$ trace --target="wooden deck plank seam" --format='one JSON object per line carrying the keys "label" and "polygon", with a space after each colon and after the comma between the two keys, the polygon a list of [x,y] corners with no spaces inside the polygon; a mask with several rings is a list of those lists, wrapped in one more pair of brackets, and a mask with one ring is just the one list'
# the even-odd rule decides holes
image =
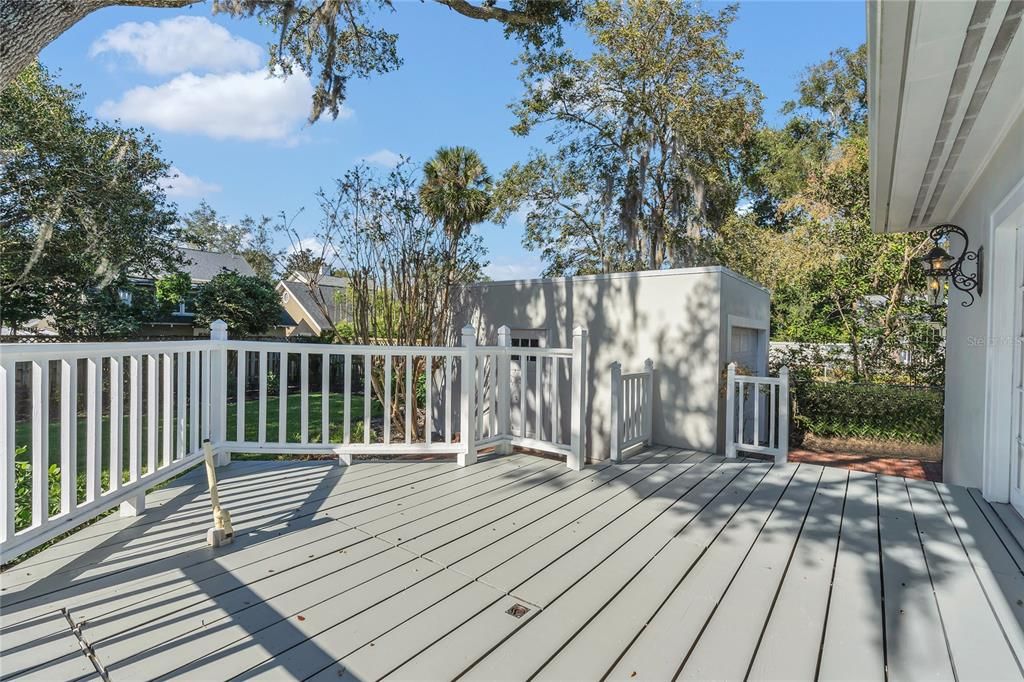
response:
{"label": "wooden deck plank seam", "polygon": [[[819,679],[820,675],[822,660],[825,648],[825,642],[828,626],[836,574],[841,547],[842,530],[844,522],[847,522],[846,511],[850,480],[849,473],[846,478],[846,485],[844,489],[843,502],[840,514],[840,520],[837,540],[832,562],[832,567],[826,606],[818,648],[817,660],[815,666],[815,680]],[[748,666],[748,677],[751,669]],[[760,640],[757,645],[760,646]]]}
{"label": "wooden deck plank seam", "polygon": [[957,663],[954,657],[943,610],[940,602],[931,564],[924,543],[924,539],[921,534],[919,523],[910,489],[905,478],[900,478],[907,496],[908,503],[912,513],[917,540],[920,547],[933,597],[938,614],[946,649],[946,654],[948,658],[954,675],[956,679],[960,678],[957,669]]}
{"label": "wooden deck plank seam", "polygon": [[[348,495],[373,486],[388,483],[392,483],[409,477],[414,474],[405,474],[395,478],[383,480],[373,484],[364,485],[351,489],[337,490],[332,488],[330,493],[319,497],[307,497],[300,507],[317,502],[322,502],[335,496]],[[408,485],[410,481],[405,481],[393,487],[374,491],[332,507],[319,507],[313,511],[296,515],[289,518],[290,522],[309,516],[368,498],[399,490]],[[8,606],[20,604],[31,599],[46,597],[69,588],[61,587],[47,593],[29,596],[19,599],[17,594],[9,596],[5,595],[4,603]],[[74,583],[74,588],[92,581],[110,577],[124,571],[129,571],[138,567],[134,566],[127,566],[119,571],[115,571]],[[448,474],[456,473],[466,470],[447,467],[443,470],[416,480],[416,484]],[[53,575],[79,570],[86,566],[100,565],[103,561],[99,560],[89,564],[77,564],[72,568],[56,572]],[[524,455],[511,455],[513,459],[507,461],[518,461],[528,456]],[[196,563],[202,563],[213,559],[209,558]],[[502,462],[496,462],[495,467],[500,467]],[[274,539],[269,537],[259,542]],[[230,506],[230,502],[226,497],[226,504]],[[183,554],[190,550],[184,550]]]}
{"label": "wooden deck plank seam", "polygon": [[[1011,626],[1015,624],[1004,624],[980,575],[975,561],[954,521],[951,513],[944,497],[940,492],[937,485],[933,482],[931,486],[934,490],[946,514],[971,567],[972,572],[984,595],[987,604],[1021,673],[1024,679],[1024,663],[1015,648],[1007,631],[1007,625]],[[971,500],[977,505],[977,501],[972,495]],[[1007,554],[1013,559],[1013,555],[1007,550]]]}
{"label": "wooden deck plank seam", "polygon": [[666,596],[652,613],[647,617],[645,625],[632,637],[605,672],[605,677],[614,669],[636,641],[641,635],[646,627],[660,611],[686,578],[693,570],[725,529],[740,510],[744,508],[746,502],[764,479],[773,466],[769,464],[764,473],[758,481],[736,506],[736,508],[701,550],[697,557],[686,569]]}
{"label": "wooden deck plank seam", "polygon": [[[479,583],[488,589],[494,591],[497,596],[495,601],[506,595],[500,590],[480,581],[476,579],[471,578],[463,574],[459,574],[466,578],[467,582],[467,586],[475,582]],[[454,628],[446,632],[440,634],[434,641],[438,641],[454,630],[461,626],[487,609],[491,605],[495,602],[491,602],[491,603],[485,606],[479,611],[475,613],[466,620],[459,624]],[[395,548],[400,549],[409,554],[415,556],[419,558],[426,558],[414,553],[398,544],[393,543],[383,538],[376,538],[382,540],[390,545]],[[402,665],[407,661],[429,648],[429,645],[423,649],[413,654],[408,658],[403,661],[398,662],[393,669],[396,669]],[[447,567],[438,562],[433,561],[428,558],[427,560],[439,567],[439,571],[444,571],[448,570]],[[420,611],[406,619],[394,627],[398,627],[403,624],[407,622],[413,618],[423,611]],[[665,448],[662,448],[652,453],[648,456],[653,456],[659,452],[665,451]],[[317,672],[324,670],[332,665],[337,664],[338,660],[335,661],[335,662],[326,666],[318,671]],[[429,606],[424,609],[425,610],[431,606],[433,606],[443,601],[443,599],[433,603]],[[542,610],[540,606],[532,605],[538,612]],[[495,647],[499,645],[503,642],[505,638],[502,639],[502,640],[495,644]],[[641,463],[635,458],[638,456],[634,456],[634,460],[637,464]],[[567,525],[572,521],[562,526],[563,528]],[[317,635],[312,635],[311,639],[316,636]],[[447,598],[452,595],[448,595],[444,598]],[[330,627],[333,627],[338,624],[334,624]],[[299,644],[294,645],[299,647]],[[526,508],[522,507],[518,509]],[[662,468],[664,467],[660,467],[659,470]],[[511,633],[508,634],[511,636]]]}
{"label": "wooden deck plank seam", "polygon": [[[382,540],[392,548],[402,549],[403,551],[403,553],[408,554],[412,559],[410,560],[414,560],[414,558],[423,558],[421,557],[413,552],[412,552],[401,546],[391,542],[385,539],[377,537],[378,540]],[[439,566],[439,570],[445,570],[445,567],[436,562],[430,562],[433,563],[438,566]],[[353,526],[352,528],[361,532],[368,535],[369,537],[369,534],[357,527]],[[379,575],[383,575],[389,572],[390,572],[390,570],[394,570],[396,569],[391,569],[388,571],[386,571]],[[333,627],[338,624],[332,624],[331,628],[332,627]],[[494,589],[493,587],[487,586],[491,588],[489,589]],[[354,615],[359,615],[354,613],[352,617],[354,617]],[[385,549],[381,551],[389,551]],[[495,592],[498,592],[498,590],[495,590]],[[437,574],[433,574],[431,575],[435,575]],[[406,565],[404,564],[403,564],[401,565]],[[472,581],[471,581],[469,582],[474,582]],[[468,581],[467,584],[469,584]],[[370,607],[368,608],[373,608],[371,607]],[[403,623],[405,622],[404,620]]]}
{"label": "wooden deck plank seam", "polygon": [[992,530],[1018,568],[1024,574],[1024,564],[1017,560],[1017,556],[1007,543],[1011,543],[1024,554],[1024,546],[1021,546],[998,514],[976,489],[970,488],[968,492]]}
{"label": "wooden deck plank seam", "polygon": [[[804,465],[798,464],[794,469],[784,488],[747,549],[722,593],[718,596],[715,604],[706,618],[704,623],[690,644],[686,654],[673,675],[673,680],[679,677],[722,602],[752,551],[761,535],[774,515],[795,477],[797,471]],[[821,478],[821,471],[819,470],[814,489],[807,507],[803,513],[800,528],[801,532],[813,502],[813,496],[817,491]],[[780,578],[778,589],[780,589],[799,537],[799,531],[794,539],[786,565]],[[756,657],[757,651],[756,646],[747,665],[748,672]],[[763,635],[767,620],[762,626],[761,637]]]}
{"label": "wooden deck plank seam", "polygon": [[[676,538],[716,499],[722,494],[745,467],[738,467],[735,474],[723,484],[720,490],[713,495],[693,513],[692,517],[683,524],[680,529],[649,557],[612,593],[608,597],[584,622],[565,639],[555,652],[548,657],[534,673],[536,675],[554,660],[574,638],[586,629],[615,598],[619,596],[656,557]],[[696,482],[668,508],[642,527],[584,574],[577,582],[589,575],[641,532],[663,514],[668,512],[679,501],[722,466],[719,465],[710,470],[706,475]],[[552,599],[549,608],[556,607],[558,599],[574,587],[574,583]],[[543,606],[537,608],[543,611]],[[524,628],[529,623],[523,623]],[[515,596],[511,592],[508,596]]]}

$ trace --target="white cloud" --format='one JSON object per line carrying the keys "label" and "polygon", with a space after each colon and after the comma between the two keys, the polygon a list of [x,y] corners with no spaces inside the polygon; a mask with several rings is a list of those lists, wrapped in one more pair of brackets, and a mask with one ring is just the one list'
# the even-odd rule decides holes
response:
{"label": "white cloud", "polygon": [[402,156],[388,149],[384,148],[362,157],[358,160],[364,161],[370,164],[390,168],[397,166],[402,161]]}
{"label": "white cloud", "polygon": [[158,22],[127,22],[110,29],[91,45],[89,52],[91,57],[107,53],[128,55],[148,74],[164,75],[194,71],[225,72],[242,69],[256,69],[262,61],[263,49],[253,42],[233,35],[226,29],[202,17],[181,15]]}
{"label": "white cloud", "polygon": [[159,182],[160,186],[164,189],[168,196],[175,197],[203,197],[209,194],[222,191],[222,187],[217,184],[207,182],[195,176],[190,176],[173,165],[169,170],[168,176]]}
{"label": "white cloud", "polygon": [[492,263],[484,268],[484,273],[492,279],[496,281],[511,280],[520,280],[538,278],[543,268],[543,264],[538,259],[528,259],[516,261],[508,261],[501,263]]}
{"label": "white cloud", "polygon": [[[296,133],[306,120],[309,111],[313,89],[307,76],[298,71],[286,79],[269,76],[264,70],[243,73],[195,75],[186,73],[158,86],[140,86],[129,90],[118,100],[107,100],[97,109],[100,116],[151,126],[169,132],[202,134],[217,139],[268,140],[294,141]],[[343,108],[340,117],[347,118],[353,112]]]}

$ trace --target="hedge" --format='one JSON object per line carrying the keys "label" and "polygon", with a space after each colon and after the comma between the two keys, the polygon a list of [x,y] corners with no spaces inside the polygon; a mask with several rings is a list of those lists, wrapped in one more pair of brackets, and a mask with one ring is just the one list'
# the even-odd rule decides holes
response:
{"label": "hedge", "polygon": [[805,382],[793,386],[794,407],[793,416],[795,434],[812,433],[819,436],[889,440],[930,444],[941,443],[943,435],[943,391],[935,388],[885,384],[848,384],[824,382]]}

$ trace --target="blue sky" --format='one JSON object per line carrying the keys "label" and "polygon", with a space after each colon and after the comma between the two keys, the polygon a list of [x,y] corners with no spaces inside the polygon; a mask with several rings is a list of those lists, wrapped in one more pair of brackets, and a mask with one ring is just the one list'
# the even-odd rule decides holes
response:
{"label": "blue sky", "polygon": [[[181,173],[171,198],[186,212],[204,198],[231,221],[250,215],[304,212],[295,225],[302,232],[314,233],[316,213],[313,194],[364,156],[382,163],[398,153],[423,161],[439,146],[459,144],[476,148],[495,176],[543,142],[540,136],[519,139],[508,130],[514,120],[507,106],[521,93],[515,64],[518,44],[504,39],[499,25],[466,19],[432,2],[396,0],[396,11],[382,18],[380,23],[399,35],[399,50],[405,62],[400,71],[350,83],[345,113],[335,121],[325,118],[313,126],[305,126],[308,86],[298,78],[284,84],[262,77],[268,32],[254,20],[212,16],[206,4],[185,11],[136,8],[112,8],[93,13],[46,48],[40,57],[47,67],[61,70],[60,80],[83,86],[85,110],[100,118],[121,117],[125,123],[142,125],[158,139],[166,157]],[[763,88],[766,119],[777,122],[780,104],[793,96],[795,83],[806,66],[823,59],[836,47],[855,47],[865,40],[864,2],[816,2],[743,2],[729,37],[732,48],[742,50],[745,74]],[[490,253],[489,275],[497,279],[536,276],[542,267],[538,255],[521,247],[522,226],[514,221],[505,226],[485,225],[478,228]],[[568,37],[572,47],[587,50],[586,37],[574,29]]]}

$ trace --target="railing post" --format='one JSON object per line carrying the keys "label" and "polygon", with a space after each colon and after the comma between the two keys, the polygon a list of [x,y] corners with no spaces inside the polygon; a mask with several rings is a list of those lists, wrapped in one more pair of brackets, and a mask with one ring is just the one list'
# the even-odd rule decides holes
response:
{"label": "railing post", "polygon": [[779,391],[780,391],[778,412],[779,426],[777,431],[778,435],[778,453],[776,456],[776,463],[783,463],[788,461],[789,439],[789,372],[788,367],[784,366],[779,369]]}
{"label": "railing post", "polygon": [[644,370],[646,377],[644,402],[643,425],[646,445],[650,446],[653,442],[653,383],[654,365],[653,360],[647,358],[644,364]]}
{"label": "railing post", "polygon": [[726,432],[725,455],[728,458],[736,458],[735,433],[735,390],[736,364],[733,362],[727,366],[726,383]]}
{"label": "railing post", "polygon": [[226,382],[221,378],[226,378],[227,357],[226,342],[228,338],[227,324],[219,319],[212,322],[210,326],[210,335],[211,345],[209,353],[209,375],[207,379],[210,390],[205,394],[209,404],[205,406],[204,414],[211,415],[204,438],[218,445],[216,460],[217,466],[224,466],[231,462],[231,454],[223,445],[226,440],[226,408],[227,392]]}
{"label": "railing post", "polygon": [[571,380],[572,392],[570,453],[567,459],[567,465],[574,470],[580,471],[585,457],[586,437],[585,429],[586,406],[586,390],[587,382],[586,373],[587,365],[586,361],[588,333],[586,329],[578,326],[573,329],[572,356],[572,375]]}
{"label": "railing post", "polygon": [[621,462],[622,444],[621,432],[622,410],[622,371],[620,362],[616,361],[611,363],[610,370],[611,393],[610,428],[610,438],[611,442],[610,457],[616,463]]}
{"label": "railing post", "polygon": [[496,376],[498,432],[504,439],[498,446],[498,452],[505,454],[511,453],[511,362],[510,354],[511,342],[511,329],[506,325],[502,325],[497,331],[497,345],[502,349],[497,356],[497,365]]}
{"label": "railing post", "polygon": [[465,349],[462,355],[462,364],[460,374],[461,408],[460,417],[460,431],[461,449],[458,455],[458,462],[459,466],[474,464],[477,458],[476,447],[475,389],[476,385],[476,331],[470,324],[462,328],[462,345]]}

